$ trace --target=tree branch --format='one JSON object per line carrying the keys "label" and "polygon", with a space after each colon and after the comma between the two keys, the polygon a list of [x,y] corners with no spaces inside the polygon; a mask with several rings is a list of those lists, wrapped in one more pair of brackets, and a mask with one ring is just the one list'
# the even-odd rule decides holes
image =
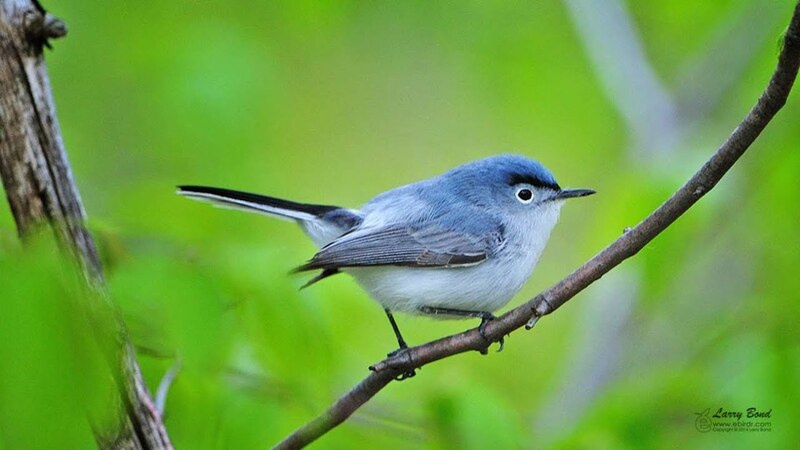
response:
{"label": "tree branch", "polygon": [[[20,235],[24,238],[44,224],[50,224],[60,245],[78,261],[88,285],[104,294],[103,273],[94,242],[84,225],[85,214],[69,163],[56,116],[54,103],[42,51],[50,39],[64,36],[67,31],[64,23],[47,13],[36,0],[0,0],[0,176]],[[118,342],[109,356],[120,392],[119,403],[123,412],[122,428],[112,436],[96,435],[98,442],[103,448],[158,449],[172,448],[161,418],[152,403],[121,320],[116,323]]]}
{"label": "tree branch", "polygon": [[[551,313],[623,261],[633,256],[680,217],[703,196],[713,188],[756,139],[779,110],[784,106],[796,77],[800,63],[800,1],[795,7],[792,18],[785,35],[777,66],[765,90],[749,113],[709,160],[679,189],[664,203],[635,227],[627,231],[618,239],[565,278],[529,301],[487,324],[485,333],[492,342],[524,326],[529,329],[543,316]],[[275,447],[280,449],[299,448],[312,442],[345,420],[398,375],[438,360],[468,351],[485,349],[487,343],[476,328],[419,346],[410,348],[372,366],[370,374],[349,392],[338,400],[324,413],[291,434]]]}

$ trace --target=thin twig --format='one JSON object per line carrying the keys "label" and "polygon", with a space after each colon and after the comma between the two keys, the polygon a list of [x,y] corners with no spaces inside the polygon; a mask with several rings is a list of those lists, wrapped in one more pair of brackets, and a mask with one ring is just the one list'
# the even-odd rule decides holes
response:
{"label": "thin twig", "polygon": [[[547,290],[488,324],[484,333],[490,340],[497,341],[507,334],[524,326],[530,327],[541,317],[552,312],[624,260],[634,255],[682,215],[704,195],[712,189],[755,140],[786,101],[800,66],[800,3],[797,3],[786,33],[776,69],[767,87],[749,113],[717,151],[694,176],[649,216],[571,274]],[[276,448],[287,449],[302,447],[312,442],[345,420],[399,374],[438,360],[468,351],[485,349],[487,343],[475,327],[470,330],[403,351],[373,366],[370,374],[349,392],[338,400],[324,413],[300,428],[280,442]]]}
{"label": "thin twig", "polygon": [[164,375],[159,384],[154,399],[154,405],[157,411],[162,418],[165,417],[165,412],[167,396],[171,387],[177,376],[181,368],[181,362],[178,358]]}

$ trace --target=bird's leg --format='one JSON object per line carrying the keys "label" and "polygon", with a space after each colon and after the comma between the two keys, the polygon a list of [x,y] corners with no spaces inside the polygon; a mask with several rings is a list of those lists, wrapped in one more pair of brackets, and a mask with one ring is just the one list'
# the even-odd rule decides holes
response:
{"label": "bird's leg", "polygon": [[386,307],[385,312],[395,334],[399,347],[400,348],[388,356],[390,356],[395,353],[408,347],[407,343],[406,343],[392,314],[390,310]]}
{"label": "bird's leg", "polygon": [[[488,342],[491,342],[484,332],[489,321],[496,319],[496,316],[487,311],[473,311],[448,308],[425,306],[423,306],[418,309],[422,313],[432,315],[448,315],[480,318],[481,322],[479,326],[479,332],[484,339]],[[498,352],[502,351],[504,347],[504,337],[500,337]],[[480,353],[486,354],[487,350]]]}
{"label": "bird's leg", "polygon": [[[399,347],[398,349],[387,354],[387,357],[392,357],[396,355],[400,352],[408,348],[407,344],[403,338],[398,326],[391,312],[388,308],[385,308],[385,312],[395,334]],[[399,375],[396,379],[397,381],[401,381],[412,377],[416,375],[414,369]]]}

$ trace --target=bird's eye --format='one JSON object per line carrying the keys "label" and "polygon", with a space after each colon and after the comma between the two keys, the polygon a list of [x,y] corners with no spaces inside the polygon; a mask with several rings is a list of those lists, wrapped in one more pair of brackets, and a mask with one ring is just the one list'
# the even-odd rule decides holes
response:
{"label": "bird's eye", "polygon": [[521,188],[516,191],[516,196],[521,203],[527,204],[531,202],[533,198],[533,193],[530,189],[526,188]]}

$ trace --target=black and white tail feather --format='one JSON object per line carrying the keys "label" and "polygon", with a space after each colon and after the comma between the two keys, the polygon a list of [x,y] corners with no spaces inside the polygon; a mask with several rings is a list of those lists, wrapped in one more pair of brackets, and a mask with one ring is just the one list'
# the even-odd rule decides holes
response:
{"label": "black and white tail feather", "polygon": [[[197,200],[211,203],[215,206],[263,214],[287,220],[296,221],[317,246],[321,248],[361,224],[362,217],[357,211],[330,205],[307,204],[246,192],[220,188],[202,186],[184,185],[178,187],[177,193],[183,196]],[[327,268],[300,288],[303,289],[325,278],[340,273],[337,269]]]}
{"label": "black and white tail feather", "polygon": [[289,220],[309,221],[318,220],[327,213],[343,208],[326,205],[305,204],[257,194],[221,188],[185,185],[178,187],[178,194],[197,200],[210,202],[216,206],[265,214]]}

